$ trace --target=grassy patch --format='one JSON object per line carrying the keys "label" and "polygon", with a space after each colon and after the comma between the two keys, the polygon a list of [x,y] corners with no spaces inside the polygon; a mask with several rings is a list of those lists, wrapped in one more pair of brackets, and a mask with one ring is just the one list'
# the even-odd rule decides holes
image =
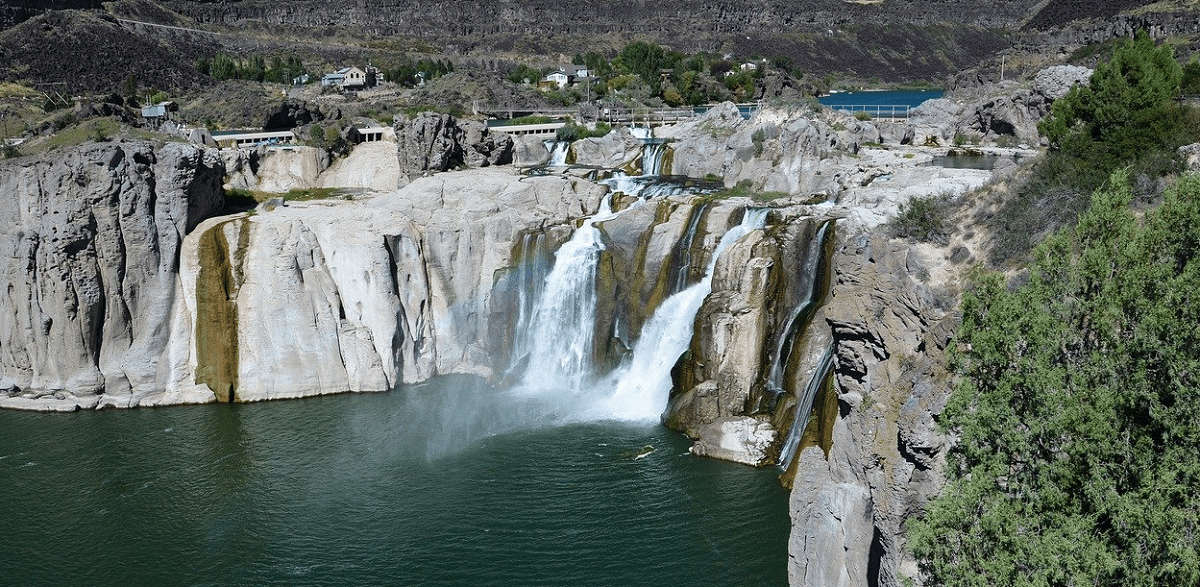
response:
{"label": "grassy patch", "polygon": [[[106,118],[98,118],[79,124],[70,124],[63,127],[51,137],[43,143],[44,148],[51,149],[82,144],[89,141],[100,142],[106,140],[121,130],[121,125],[112,119]],[[73,119],[68,121],[73,123]]]}
{"label": "grassy patch", "polygon": [[282,193],[256,191],[241,189],[226,190],[225,195],[227,208],[236,211],[245,211],[276,197],[282,198],[286,202],[337,199],[352,200],[354,195],[342,188],[301,188]]}
{"label": "grassy patch", "polygon": [[735,186],[714,192],[711,197],[721,199],[739,197],[744,197],[749,198],[756,202],[768,202],[779,199],[790,197],[789,193],[778,191],[765,191],[754,188],[752,180],[741,180]]}

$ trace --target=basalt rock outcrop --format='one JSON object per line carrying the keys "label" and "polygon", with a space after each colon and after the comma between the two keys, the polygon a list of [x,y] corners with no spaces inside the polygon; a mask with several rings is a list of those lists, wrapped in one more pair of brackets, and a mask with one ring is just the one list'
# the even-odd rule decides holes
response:
{"label": "basalt rock outcrop", "polygon": [[484,124],[474,121],[459,121],[452,115],[423,112],[411,118],[399,116],[394,123],[399,160],[399,170],[402,177],[410,181],[428,173],[446,171],[457,166],[484,167],[512,163],[514,148],[512,138],[507,135],[491,133]]}
{"label": "basalt rock outcrop", "polygon": [[[0,264],[4,312],[0,312],[0,389],[0,405],[22,407],[42,399],[41,408],[64,409],[130,404],[155,393],[161,395],[172,382],[171,327],[183,301],[179,296],[179,257],[186,234],[225,205],[220,184],[225,171],[215,151],[172,143],[157,151],[143,143],[100,143],[77,148],[53,159],[9,161],[0,175],[0,194],[6,201],[0,213],[0,249],[6,253]],[[185,385],[168,401],[185,402],[193,399]]]}
{"label": "basalt rock outcrop", "polygon": [[951,145],[956,139],[993,142],[1004,138],[1029,145],[1038,145],[1041,139],[1037,127],[1038,122],[1049,113],[1053,101],[1064,96],[1076,85],[1086,85],[1092,73],[1091,69],[1075,66],[1055,66],[1038,71],[1028,83],[1012,81],[959,90],[944,98],[927,101],[914,109],[909,120],[903,123],[884,123],[879,126],[886,141],[917,145],[931,143]]}
{"label": "basalt rock outcrop", "polygon": [[328,104],[316,104],[294,98],[290,98],[283,101],[275,111],[269,114],[263,125],[263,129],[290,129],[326,120],[336,120],[342,117],[341,109],[336,106]]}
{"label": "basalt rock outcrop", "polygon": [[855,154],[863,143],[879,141],[879,133],[871,124],[849,118],[838,129],[809,114],[783,110],[764,110],[750,120],[744,120],[734,104],[725,103],[709,111],[703,116],[658,132],[656,136],[669,140],[672,173],[692,177],[721,177],[727,187],[742,185],[758,190],[794,194],[831,193],[836,191],[836,171],[848,155]]}

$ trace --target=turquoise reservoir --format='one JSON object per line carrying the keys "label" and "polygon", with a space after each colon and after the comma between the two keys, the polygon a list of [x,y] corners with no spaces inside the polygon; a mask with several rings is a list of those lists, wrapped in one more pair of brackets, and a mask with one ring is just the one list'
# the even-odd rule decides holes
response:
{"label": "turquoise reservoir", "polygon": [[4,490],[0,535],[4,541],[0,585],[185,586],[467,585],[471,586],[786,585],[787,493],[776,483],[777,470],[751,468],[687,455],[688,440],[655,424],[543,420],[516,413],[529,408],[452,378],[430,385],[373,395],[347,395],[245,405],[215,405],[58,414],[0,411],[0,485]]}
{"label": "turquoise reservoir", "polygon": [[836,108],[842,106],[905,106],[912,108],[927,100],[941,98],[944,92],[940,90],[885,90],[878,91],[839,92],[820,97],[818,101],[824,105]]}

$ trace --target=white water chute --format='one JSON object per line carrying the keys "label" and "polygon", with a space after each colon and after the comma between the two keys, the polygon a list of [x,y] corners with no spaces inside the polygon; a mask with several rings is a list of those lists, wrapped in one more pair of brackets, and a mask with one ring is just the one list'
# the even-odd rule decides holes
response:
{"label": "white water chute", "polygon": [[556,253],[554,266],[546,277],[542,292],[525,335],[531,356],[521,386],[530,389],[565,389],[577,393],[592,374],[592,360],[597,299],[595,278],[601,252],[604,248],[601,232],[593,224],[618,216],[611,209],[610,199],[606,196],[597,213],[585,221]]}
{"label": "white water chute", "polygon": [[691,342],[695,318],[704,300],[711,292],[712,276],[717,260],[726,249],[744,235],[765,225],[767,209],[748,209],[740,225],[729,230],[721,239],[708,264],[704,278],[699,282],[665,300],[644,327],[634,347],[630,363],[613,374],[613,395],[598,403],[598,417],[622,420],[658,420],[667,404],[672,384],[670,371]]}

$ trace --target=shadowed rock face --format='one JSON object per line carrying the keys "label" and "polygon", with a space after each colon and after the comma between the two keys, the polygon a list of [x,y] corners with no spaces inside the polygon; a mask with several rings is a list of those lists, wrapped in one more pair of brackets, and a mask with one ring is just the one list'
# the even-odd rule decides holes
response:
{"label": "shadowed rock face", "polygon": [[174,9],[204,21],[225,22],[252,19],[273,23],[306,26],[357,26],[419,35],[434,30],[450,35],[480,36],[513,32],[540,34],[583,34],[653,32],[684,36],[689,32],[726,34],[757,31],[763,27],[837,26],[847,24],[925,24],[942,22],[999,27],[1016,26],[1036,2],[966,3],[949,0],[913,0],[893,7],[888,3],[849,3],[838,0],[761,0],[737,3],[687,2],[658,3],[627,0],[599,3],[558,3],[545,0],[525,0],[484,5],[466,0],[385,2],[379,0],[353,3],[298,0],[287,2],[251,1],[219,5],[206,2],[175,0],[167,3]]}

